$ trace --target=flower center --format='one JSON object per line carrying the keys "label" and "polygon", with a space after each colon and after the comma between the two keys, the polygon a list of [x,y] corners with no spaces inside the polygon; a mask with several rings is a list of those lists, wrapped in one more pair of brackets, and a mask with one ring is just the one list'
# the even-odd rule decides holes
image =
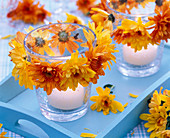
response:
{"label": "flower center", "polygon": [[26,61],[31,61],[31,60],[30,56],[23,56],[23,59]]}
{"label": "flower center", "polygon": [[49,78],[53,77],[55,74],[55,70],[52,69],[54,68],[48,67],[46,68],[42,68],[43,71],[46,77]]}
{"label": "flower center", "polygon": [[75,78],[78,78],[79,77],[79,73],[76,72],[74,75]]}
{"label": "flower center", "polygon": [[85,6],[87,4],[87,0],[85,0],[84,3]]}
{"label": "flower center", "polygon": [[138,35],[141,36],[142,36],[142,35],[141,31],[137,31]]}
{"label": "flower center", "polygon": [[47,78],[51,78],[52,76],[53,75],[49,72],[46,72],[45,75]]}
{"label": "flower center", "polygon": [[23,57],[24,60],[28,59],[27,58],[27,56]]}
{"label": "flower center", "polygon": [[108,101],[104,101],[104,104],[107,108],[108,106]]}
{"label": "flower center", "polygon": [[113,7],[113,9],[118,9],[118,4],[115,2],[111,2],[111,3]]}
{"label": "flower center", "polygon": [[137,0],[135,1],[139,3],[145,1],[143,0]]}
{"label": "flower center", "polygon": [[26,5],[26,6],[23,7],[24,11],[28,11],[29,12],[30,11],[30,7]]}
{"label": "flower center", "polygon": [[68,36],[69,38],[68,33],[64,32],[66,31],[61,31],[61,33],[60,31],[58,35],[59,37],[59,41],[64,42],[68,41]]}
{"label": "flower center", "polygon": [[110,101],[108,97],[104,97],[103,100],[103,106],[105,107],[109,107],[110,105]]}
{"label": "flower center", "polygon": [[102,64],[100,59],[92,59],[91,63],[90,64],[90,65],[92,69],[92,70],[96,71],[103,66],[102,65]]}
{"label": "flower center", "polygon": [[156,0],[155,2],[157,6],[162,6],[163,2],[163,0]]}
{"label": "flower center", "polygon": [[111,22],[115,22],[115,16],[114,18],[113,14],[111,14],[108,16],[108,20],[113,21]]}
{"label": "flower center", "polygon": [[35,44],[36,42],[36,46],[41,47],[43,47],[44,43],[45,45],[45,40],[39,37],[37,37],[36,40]]}
{"label": "flower center", "polygon": [[121,5],[127,2],[127,0],[119,0],[119,1]]}

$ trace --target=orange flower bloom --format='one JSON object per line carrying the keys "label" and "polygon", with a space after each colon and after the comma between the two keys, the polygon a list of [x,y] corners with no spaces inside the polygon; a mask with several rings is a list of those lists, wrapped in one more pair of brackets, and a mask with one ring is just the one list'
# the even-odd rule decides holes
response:
{"label": "orange flower bloom", "polygon": [[[106,0],[101,0],[101,3],[99,3],[91,7],[92,8],[100,8],[102,10],[107,11]],[[95,13],[91,13],[89,15],[91,16]]]}
{"label": "orange flower bloom", "polygon": [[68,24],[64,25],[66,26],[56,25],[51,26],[50,30],[49,31],[55,35],[53,37],[52,35],[51,46],[52,47],[57,47],[57,45],[61,55],[63,55],[65,51],[65,48],[67,48],[67,50],[71,53],[73,53],[73,50],[77,50],[79,47],[80,46],[73,41],[80,42],[82,42],[82,39],[78,39],[78,35],[80,34],[76,34],[76,36],[71,36],[71,32],[76,30],[76,27],[71,26],[73,25],[66,25]]}
{"label": "orange flower bloom", "polygon": [[[49,46],[50,45],[48,39],[50,36],[50,34],[48,30],[47,29],[45,30],[38,30],[31,33],[31,35],[29,35],[26,42],[27,42],[26,44],[29,48],[30,49],[36,53],[43,55],[45,54],[43,53],[46,53],[50,56],[55,56],[55,53],[53,51]],[[28,27],[30,28],[26,30],[28,33],[35,28],[31,27]]]}
{"label": "orange flower bloom", "polygon": [[90,50],[85,52],[85,56],[86,56],[88,60],[88,64],[92,70],[96,72],[95,77],[90,80],[95,84],[97,83],[97,79],[99,78],[99,75],[105,75],[104,70],[102,69],[106,69],[108,65],[109,69],[110,69],[109,62],[112,66],[111,60],[115,61],[116,58],[115,57],[113,54],[114,52],[118,52],[115,49],[114,44],[111,44],[112,40],[110,37],[110,31],[108,30],[103,30],[103,28],[100,24],[96,29],[94,23],[90,24],[89,22],[89,28],[92,29],[95,33],[97,38],[97,42],[96,46],[93,47],[92,41],[94,41],[90,39],[92,38],[89,31],[89,33],[88,32],[84,30],[84,34],[88,34],[90,35],[85,35],[85,36],[88,41],[88,42],[80,46],[87,46],[89,49]]}
{"label": "orange flower bloom", "polygon": [[63,86],[67,89],[68,87],[73,90],[75,90],[77,87],[79,82],[82,86],[84,86],[85,87],[89,85],[90,79],[94,77],[95,73],[95,72],[88,67],[88,65],[86,65],[87,61],[87,58],[79,57],[78,58],[79,53],[77,50],[75,54],[74,52],[71,56],[71,59],[66,61],[67,62],[63,65],[62,69],[63,73],[63,79],[61,81],[61,87],[63,87]]}
{"label": "orange flower bloom", "polygon": [[64,22],[69,23],[74,23],[83,25],[84,23],[84,21],[78,17],[71,14],[66,13],[67,16],[67,20]]}
{"label": "orange flower bloom", "polygon": [[78,10],[80,10],[85,14],[87,14],[90,10],[91,7],[93,7],[96,0],[77,0],[76,6],[77,5],[78,6]]}
{"label": "orange flower bloom", "polygon": [[25,34],[21,33],[22,32],[17,32],[16,37],[17,38],[12,39],[10,43],[9,44],[9,45],[14,48],[9,52],[9,56],[11,57],[11,62],[12,60],[15,65],[15,66],[12,71],[12,76],[16,77],[15,78],[15,80],[19,80],[19,85],[23,86],[24,84],[26,89],[27,88],[33,89],[33,81],[32,81],[30,76],[29,75],[27,66],[31,63],[27,61],[28,59],[28,58],[25,51],[23,43],[24,41]]}
{"label": "orange flower bloom", "polygon": [[34,4],[35,1],[33,0],[25,0],[21,1],[23,2],[19,1],[17,8],[11,11],[7,14],[7,17],[12,19],[12,21],[17,20],[21,20],[25,22],[26,23],[31,23],[36,24],[40,22],[43,22],[44,20],[47,16],[51,16],[51,13],[47,11],[44,9],[44,5],[40,7],[39,6],[40,3]]}
{"label": "orange flower bloom", "polygon": [[156,9],[155,8],[155,12],[157,15],[153,17],[150,17],[148,18],[152,23],[153,24],[155,25],[149,29],[154,29],[154,30],[151,34],[152,38],[154,42],[159,42],[161,40],[166,40],[167,43],[168,39],[170,39],[170,1],[168,2],[164,2],[162,9],[162,13],[160,12]]}
{"label": "orange flower bloom", "polygon": [[114,39],[118,44],[123,43],[121,44],[126,44],[132,48],[135,49],[135,53],[137,51],[139,51],[144,47],[146,50],[149,43],[152,43],[151,38],[147,30],[147,27],[151,25],[151,22],[149,22],[145,24],[142,23],[141,18],[140,19],[139,17],[137,22],[131,20],[125,19],[122,22],[121,26],[118,26],[116,30],[115,29],[113,33]]}
{"label": "orange flower bloom", "polygon": [[36,89],[39,88],[43,88],[47,93],[47,95],[50,95],[53,89],[56,88],[59,90],[61,90],[60,85],[59,87],[59,83],[61,75],[61,70],[60,65],[57,65],[63,61],[57,61],[59,62],[54,62],[50,64],[51,63],[43,62],[36,62],[32,64],[29,65],[28,68],[30,75],[32,78],[32,79],[35,83]]}
{"label": "orange flower bloom", "polygon": [[166,4],[164,3],[170,1],[168,0],[156,0],[155,3],[156,3],[155,10],[159,11],[160,13],[163,9],[163,5]]}
{"label": "orange flower bloom", "polygon": [[91,18],[96,25],[97,27],[100,23],[104,28],[105,29],[107,29],[111,31],[113,30],[113,25],[112,25],[115,20],[115,16],[114,18],[113,14],[110,14],[103,10],[98,8],[92,8],[90,12],[90,13],[94,13],[91,17]]}
{"label": "orange flower bloom", "polygon": [[109,4],[111,8],[112,8],[120,12],[124,13],[128,12],[126,13],[131,14],[130,10],[135,7],[138,8],[138,2],[137,4],[136,0],[119,0],[121,1],[117,0],[110,0],[110,4]]}
{"label": "orange flower bloom", "polygon": [[146,5],[150,2],[155,2],[155,0],[110,0],[110,4],[109,2],[110,7],[120,12],[125,13],[131,14],[131,10],[134,8],[135,8],[137,9],[139,5],[140,4],[144,9]]}

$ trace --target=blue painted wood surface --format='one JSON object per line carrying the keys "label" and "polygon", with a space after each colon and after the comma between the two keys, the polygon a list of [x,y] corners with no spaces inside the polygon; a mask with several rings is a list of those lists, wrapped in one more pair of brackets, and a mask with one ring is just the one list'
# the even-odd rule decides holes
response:
{"label": "blue painted wood surface", "polygon": [[23,92],[25,90],[24,85],[22,88],[18,83],[18,81],[15,81],[15,80],[11,73],[5,78],[5,79],[0,82],[0,101],[5,102],[7,102],[15,97],[19,94]]}

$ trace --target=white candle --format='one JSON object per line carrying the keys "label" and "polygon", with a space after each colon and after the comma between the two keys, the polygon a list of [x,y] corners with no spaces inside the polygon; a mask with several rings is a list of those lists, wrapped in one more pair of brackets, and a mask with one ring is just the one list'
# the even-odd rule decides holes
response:
{"label": "white candle", "polygon": [[83,104],[85,94],[84,89],[84,87],[83,86],[79,84],[75,91],[71,90],[72,89],[68,89],[65,91],[59,91],[58,89],[54,89],[50,95],[48,96],[47,96],[49,104],[54,107],[60,109],[67,110],[71,110],[82,106]]}
{"label": "white candle", "polygon": [[153,45],[149,44],[147,49],[144,49],[144,48],[140,51],[134,52],[134,48],[133,50],[130,46],[124,45],[123,48],[123,57],[125,61],[131,64],[136,65],[146,65],[150,63],[156,58],[157,54],[157,47],[158,47],[157,45]]}

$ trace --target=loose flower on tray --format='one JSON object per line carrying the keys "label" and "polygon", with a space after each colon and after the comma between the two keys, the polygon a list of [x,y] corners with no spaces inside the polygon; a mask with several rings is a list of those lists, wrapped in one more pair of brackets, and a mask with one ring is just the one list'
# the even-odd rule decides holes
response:
{"label": "loose flower on tray", "polygon": [[107,86],[104,91],[101,87],[97,87],[96,90],[99,95],[100,96],[93,96],[89,99],[94,102],[96,103],[92,104],[90,108],[93,110],[97,110],[97,112],[103,111],[104,116],[105,115],[109,114],[109,110],[110,111],[114,113],[117,113],[118,111],[122,112],[124,110],[124,106],[119,102],[114,100],[115,99],[115,95],[110,94],[110,90]]}

